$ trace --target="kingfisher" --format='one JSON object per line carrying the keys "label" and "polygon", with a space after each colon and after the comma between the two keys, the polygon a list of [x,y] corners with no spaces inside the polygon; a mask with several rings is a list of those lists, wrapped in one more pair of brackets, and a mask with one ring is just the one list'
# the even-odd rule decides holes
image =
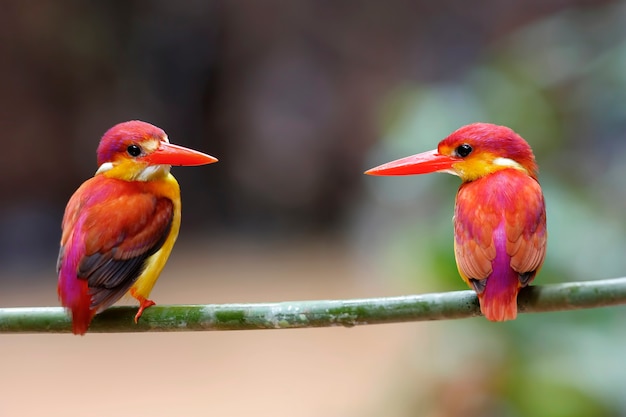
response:
{"label": "kingfisher", "polygon": [[136,324],[145,309],[156,303],[148,298],[170,254],[179,232],[181,217],[181,204],[179,184],[170,172],[171,166],[194,166],[215,163],[217,159],[209,155],[170,143],[163,129],[142,121],[132,120],[115,125],[104,134],[97,149],[97,170],[94,176],[83,183],[71,197],[66,207],[62,223],[62,235],[57,263],[58,283],[58,294],[61,304],[71,313],[73,334],[85,334],[95,314],[100,313],[128,293],[140,303],[135,319]]}
{"label": "kingfisher", "polygon": [[477,293],[482,314],[490,321],[503,321],[516,319],[517,313],[517,297],[519,290],[532,282],[545,260],[547,238],[545,200],[537,177],[538,169],[532,149],[524,139],[510,128],[487,123],[475,123],[459,128],[439,143],[437,149],[402,158],[365,171],[369,175],[389,176],[423,174],[438,172],[453,174],[461,178],[462,183],[457,193],[453,219],[455,259],[460,276]]}

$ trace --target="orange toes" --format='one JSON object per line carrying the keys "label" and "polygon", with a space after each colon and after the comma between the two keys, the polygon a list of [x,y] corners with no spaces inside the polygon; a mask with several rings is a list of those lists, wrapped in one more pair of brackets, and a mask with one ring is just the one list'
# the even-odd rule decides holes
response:
{"label": "orange toes", "polygon": [[137,325],[139,319],[142,315],[145,309],[152,306],[156,304],[154,301],[147,299],[143,299],[140,304],[139,310],[135,316],[134,320]]}
{"label": "orange toes", "polygon": [[130,293],[134,298],[138,300],[140,304],[139,309],[137,313],[134,318],[134,322],[137,324],[139,319],[142,315],[143,314],[144,310],[156,304],[155,302],[135,293],[134,289],[131,289]]}

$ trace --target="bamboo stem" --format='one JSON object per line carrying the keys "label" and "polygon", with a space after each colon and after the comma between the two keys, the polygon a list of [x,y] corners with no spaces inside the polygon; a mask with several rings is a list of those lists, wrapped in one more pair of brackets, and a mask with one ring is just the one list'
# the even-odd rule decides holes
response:
{"label": "bamboo stem", "polygon": [[[129,306],[112,307],[94,318],[89,333],[149,332],[272,329],[303,328],[340,326],[350,327],[359,325],[468,318],[481,315],[475,293],[469,290],[441,293],[364,299],[300,301],[253,304],[191,305],[157,305],[146,310],[137,325],[132,320],[138,308]],[[534,313],[569,310],[626,304],[626,277],[622,278],[528,287],[520,292],[518,304],[520,313]],[[62,307],[26,307],[22,308],[0,308],[0,333],[71,333],[71,321]]]}

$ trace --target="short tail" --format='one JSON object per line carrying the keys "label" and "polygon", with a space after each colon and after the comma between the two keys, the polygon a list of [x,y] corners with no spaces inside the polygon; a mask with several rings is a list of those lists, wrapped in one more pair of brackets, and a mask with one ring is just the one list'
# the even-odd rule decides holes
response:
{"label": "short tail", "polygon": [[72,332],[77,335],[84,335],[87,331],[89,327],[91,321],[95,315],[95,311],[88,309],[90,308],[85,309],[84,307],[80,306],[75,306],[71,309],[72,321]]}
{"label": "short tail", "polygon": [[72,332],[76,335],[83,335],[86,333],[95,314],[95,311],[90,309],[88,303],[84,304],[80,303],[69,307],[70,312],[72,320]]}
{"label": "short tail", "polygon": [[70,287],[64,286],[62,280],[59,281],[58,294],[62,305],[70,311],[72,320],[72,330],[75,335],[84,335],[87,331],[96,311],[91,308],[91,298],[86,280],[76,280],[74,284],[79,284]]}
{"label": "short tail", "polygon": [[516,319],[517,313],[517,296],[519,292],[520,285],[517,273],[512,271],[504,277],[492,276],[488,278],[483,292],[478,295],[479,300],[482,313],[489,321],[503,321]]}

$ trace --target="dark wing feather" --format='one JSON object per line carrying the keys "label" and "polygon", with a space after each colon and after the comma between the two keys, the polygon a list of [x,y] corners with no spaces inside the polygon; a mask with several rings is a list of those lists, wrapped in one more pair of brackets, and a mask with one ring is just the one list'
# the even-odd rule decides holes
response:
{"label": "dark wing feather", "polygon": [[126,195],[122,198],[106,201],[92,209],[93,217],[87,219],[84,226],[86,232],[86,254],[78,265],[78,278],[87,280],[92,299],[91,307],[101,311],[115,302],[125,294],[142,273],[146,260],[160,249],[169,235],[174,213],[173,202],[166,198],[159,198],[147,193]]}
{"label": "dark wing feather", "polygon": [[141,256],[125,260],[115,260],[111,259],[103,265],[101,271],[95,271],[94,278],[89,280],[89,286],[91,297],[91,308],[103,309],[114,303],[124,294],[125,294],[141,274],[146,257]]}

